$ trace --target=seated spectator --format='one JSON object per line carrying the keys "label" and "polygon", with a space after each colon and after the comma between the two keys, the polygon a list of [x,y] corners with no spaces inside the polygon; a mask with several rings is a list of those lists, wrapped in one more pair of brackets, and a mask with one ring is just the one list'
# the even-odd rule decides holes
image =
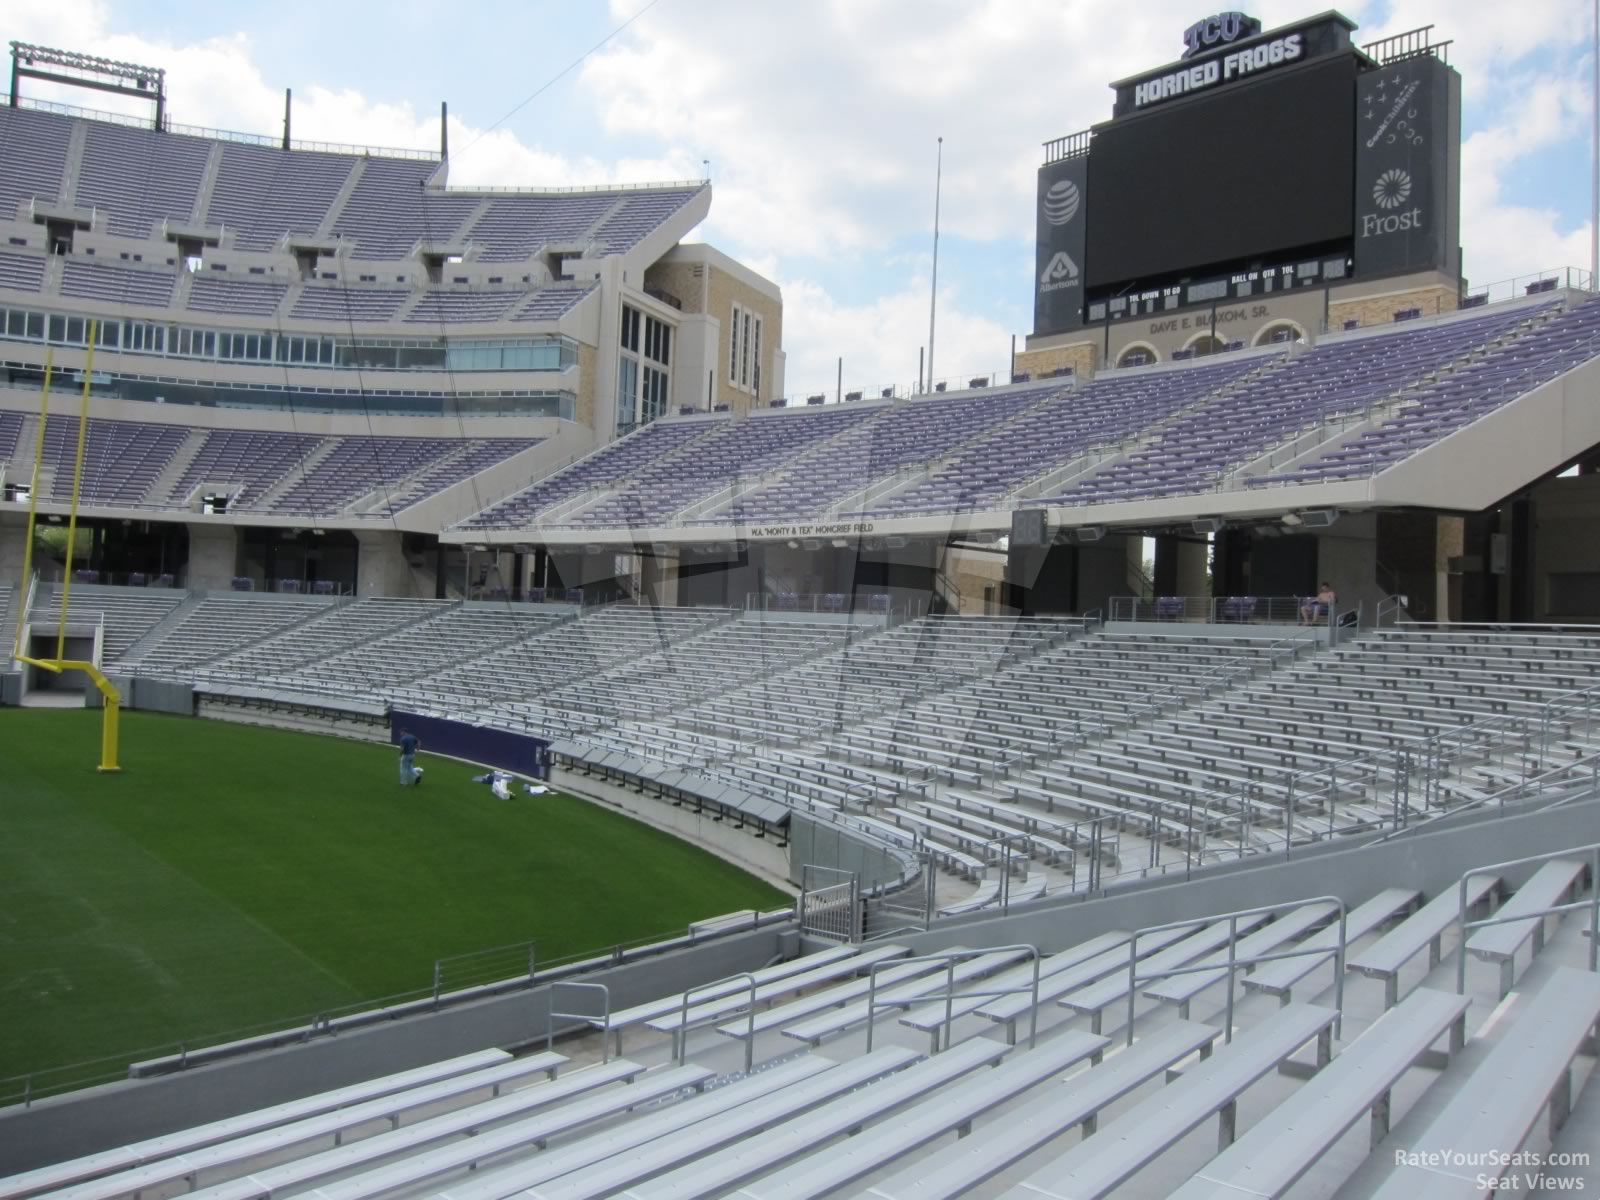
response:
{"label": "seated spectator", "polygon": [[1330,582],[1323,581],[1316,596],[1305,600],[1301,606],[1300,624],[1315,624],[1327,617],[1336,601],[1336,594]]}

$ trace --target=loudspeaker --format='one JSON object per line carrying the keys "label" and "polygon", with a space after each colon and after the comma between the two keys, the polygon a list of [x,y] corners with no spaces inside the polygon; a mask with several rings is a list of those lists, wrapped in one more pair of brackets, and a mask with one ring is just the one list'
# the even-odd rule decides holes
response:
{"label": "loudspeaker", "polygon": [[1043,508],[1021,508],[1013,511],[1010,539],[1011,546],[1036,547],[1048,545],[1050,540],[1046,512]]}

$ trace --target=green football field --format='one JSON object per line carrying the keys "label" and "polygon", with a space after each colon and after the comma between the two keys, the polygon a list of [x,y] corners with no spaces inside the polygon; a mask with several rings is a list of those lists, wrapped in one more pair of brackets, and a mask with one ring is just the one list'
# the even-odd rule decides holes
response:
{"label": "green football field", "polygon": [[0,709],[0,1078],[279,1021],[432,987],[434,960],[533,939],[541,961],[684,929],[692,919],[783,903],[779,891],[697,848],[593,804],[558,794],[497,801],[466,764],[420,755],[426,785],[410,790],[397,786],[396,752],[390,747],[185,718],[123,713],[121,775],[97,774],[100,715],[92,710]]}

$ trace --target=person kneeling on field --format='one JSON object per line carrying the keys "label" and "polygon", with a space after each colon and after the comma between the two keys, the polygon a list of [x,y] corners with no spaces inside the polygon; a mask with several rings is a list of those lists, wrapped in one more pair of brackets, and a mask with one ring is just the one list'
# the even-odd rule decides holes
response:
{"label": "person kneeling on field", "polygon": [[421,744],[416,736],[408,730],[403,730],[400,739],[399,781],[401,786],[409,786],[421,783],[422,769],[415,766],[415,755]]}

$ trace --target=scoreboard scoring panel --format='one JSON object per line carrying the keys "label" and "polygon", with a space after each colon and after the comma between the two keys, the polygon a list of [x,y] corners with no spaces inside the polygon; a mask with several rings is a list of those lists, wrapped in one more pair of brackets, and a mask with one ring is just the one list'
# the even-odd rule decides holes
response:
{"label": "scoreboard scoring panel", "polygon": [[1289,290],[1427,270],[1458,272],[1459,76],[1429,52],[1379,64],[1351,44],[1352,21],[1333,12],[1263,33],[1258,21],[1239,13],[1222,13],[1189,26],[1182,61],[1115,83],[1114,119],[1051,146],[1057,151],[1039,172],[1034,335],[1048,335],[1095,323]]}

